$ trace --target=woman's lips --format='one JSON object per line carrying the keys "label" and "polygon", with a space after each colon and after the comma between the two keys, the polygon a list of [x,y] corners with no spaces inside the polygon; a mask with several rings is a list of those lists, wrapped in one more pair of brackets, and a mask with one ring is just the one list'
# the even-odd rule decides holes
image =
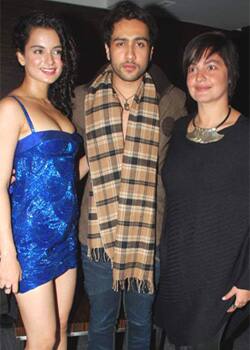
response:
{"label": "woman's lips", "polygon": [[210,88],[210,86],[196,86],[195,89],[197,92],[205,92],[209,90]]}
{"label": "woman's lips", "polygon": [[49,75],[55,75],[56,73],[56,68],[41,68],[41,70],[44,74]]}

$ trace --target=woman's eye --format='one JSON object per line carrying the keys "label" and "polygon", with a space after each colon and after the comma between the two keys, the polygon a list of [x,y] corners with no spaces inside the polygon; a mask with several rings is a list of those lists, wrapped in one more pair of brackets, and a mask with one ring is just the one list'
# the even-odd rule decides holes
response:
{"label": "woman's eye", "polygon": [[189,66],[188,71],[188,73],[193,73],[195,71],[195,67],[193,66]]}
{"label": "woman's eye", "polygon": [[55,51],[54,49],[52,53],[55,55],[60,55],[61,57],[62,53],[62,50],[60,49],[56,49]]}
{"label": "woman's eye", "polygon": [[36,49],[32,52],[34,52],[34,54],[42,54],[43,50],[42,52],[42,49]]}
{"label": "woman's eye", "polygon": [[212,64],[208,65],[208,70],[210,70],[211,71],[216,69],[216,66]]}

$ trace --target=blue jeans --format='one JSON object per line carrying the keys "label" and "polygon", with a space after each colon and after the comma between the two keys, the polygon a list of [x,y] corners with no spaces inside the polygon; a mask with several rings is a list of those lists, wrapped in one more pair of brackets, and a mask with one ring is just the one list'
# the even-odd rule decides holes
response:
{"label": "blue jeans", "polygon": [[[82,261],[84,276],[84,286],[90,302],[90,317],[88,335],[88,350],[110,350],[114,349],[114,339],[115,329],[120,310],[121,301],[123,304],[127,322],[126,339],[127,350],[146,350],[150,349],[152,321],[152,306],[154,299],[154,295],[150,294],[146,294],[129,291],[123,292],[114,292],[112,289],[112,270],[110,262],[97,262],[90,260],[87,256],[87,247],[82,245]],[[159,274],[159,262],[156,263],[157,273],[157,281]]]}

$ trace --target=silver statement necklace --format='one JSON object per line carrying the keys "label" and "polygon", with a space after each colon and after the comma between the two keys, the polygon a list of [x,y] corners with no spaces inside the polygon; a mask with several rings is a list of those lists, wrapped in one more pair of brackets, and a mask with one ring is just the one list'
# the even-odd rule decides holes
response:
{"label": "silver statement necklace", "polygon": [[219,123],[216,127],[210,128],[202,128],[198,126],[196,126],[195,122],[195,118],[192,119],[192,123],[194,128],[192,132],[187,132],[186,137],[188,139],[191,141],[198,143],[204,144],[216,142],[220,140],[224,137],[224,135],[217,132],[217,130],[220,126],[224,124],[229,117],[231,112],[231,107],[229,107],[228,112],[226,116],[221,123]]}
{"label": "silver statement necklace", "polygon": [[121,103],[122,104],[122,108],[126,111],[129,111],[130,109],[130,105],[129,101],[133,98],[134,98],[135,94],[134,94],[127,98],[123,95],[117,87],[114,87],[115,90],[118,94],[119,95],[124,99],[124,103],[123,104]]}

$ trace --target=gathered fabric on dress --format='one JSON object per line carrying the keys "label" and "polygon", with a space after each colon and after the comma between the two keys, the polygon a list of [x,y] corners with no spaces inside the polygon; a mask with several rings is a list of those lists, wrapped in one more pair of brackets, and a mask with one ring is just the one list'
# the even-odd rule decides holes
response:
{"label": "gathered fabric on dress", "polygon": [[19,284],[19,292],[23,293],[35,288],[59,276],[68,270],[77,266],[77,227],[79,212],[75,183],[76,179],[75,159],[81,139],[77,133],[70,133],[57,130],[35,131],[31,118],[21,101],[13,96],[21,106],[31,130],[31,134],[18,141],[14,157],[14,165],[16,181],[10,186],[10,193],[12,212],[12,226],[14,241],[17,252],[17,257],[22,269],[22,279]]}

